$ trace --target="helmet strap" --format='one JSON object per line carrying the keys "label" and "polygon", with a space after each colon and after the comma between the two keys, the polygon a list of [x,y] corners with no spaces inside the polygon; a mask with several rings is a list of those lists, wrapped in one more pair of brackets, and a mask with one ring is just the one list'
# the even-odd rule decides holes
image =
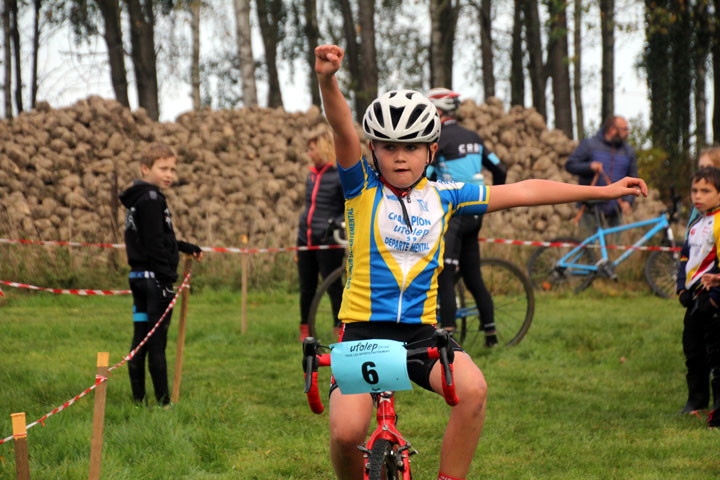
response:
{"label": "helmet strap", "polygon": [[380,170],[377,158],[373,149],[371,151],[376,170],[382,183],[390,189],[396,196],[400,202],[405,223],[411,232],[413,231],[411,221],[404,202],[402,198],[406,198],[407,203],[410,203],[410,191],[425,178],[427,167],[432,159],[430,148],[428,147],[428,159],[421,175],[414,183],[407,187],[401,188],[396,187],[388,182],[383,176]]}

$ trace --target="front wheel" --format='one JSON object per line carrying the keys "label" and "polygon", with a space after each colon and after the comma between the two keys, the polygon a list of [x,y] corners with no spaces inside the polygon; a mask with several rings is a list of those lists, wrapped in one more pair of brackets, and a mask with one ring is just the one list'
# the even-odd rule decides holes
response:
{"label": "front wheel", "polygon": [[675,292],[677,287],[677,276],[679,265],[678,253],[670,251],[652,251],[648,257],[644,270],[645,278],[655,295],[664,298],[671,298]]}
{"label": "front wheel", "polygon": [[[337,318],[340,305],[339,301],[342,295],[342,291],[345,285],[346,274],[345,265],[343,264],[327,276],[318,288],[311,304],[308,316],[309,334],[319,340],[321,344],[328,345],[337,341],[336,328],[340,327]],[[333,304],[333,298],[329,293],[334,291],[336,295],[336,304]]]}
{"label": "front wheel", "polygon": [[398,465],[403,465],[403,460],[398,450],[398,446],[385,439],[378,438],[375,442],[369,455],[366,466],[368,474],[368,480],[401,480],[402,476]]}
{"label": "front wheel", "polygon": [[[526,334],[532,322],[535,302],[533,289],[525,273],[511,262],[496,258],[482,258],[480,262],[481,276],[492,301],[491,309],[484,306],[480,309],[476,308],[474,299],[461,280],[456,284],[456,294],[458,298],[458,310],[460,337],[460,343],[467,352],[479,348],[484,344],[484,325],[494,320],[497,339],[500,345],[511,346],[518,344]],[[481,311],[488,315],[492,315],[492,319],[481,318]]]}
{"label": "front wheel", "polygon": [[[595,258],[593,252],[587,248],[582,248],[570,258],[566,259],[566,263],[572,266],[561,267],[556,264],[575,247],[539,247],[530,257],[527,264],[528,275],[533,286],[537,289],[543,291],[571,292],[576,294],[588,287],[595,278],[594,274],[580,268],[575,268],[571,265],[595,266]],[[581,243],[578,239],[567,237],[552,239],[551,242],[577,244]]]}

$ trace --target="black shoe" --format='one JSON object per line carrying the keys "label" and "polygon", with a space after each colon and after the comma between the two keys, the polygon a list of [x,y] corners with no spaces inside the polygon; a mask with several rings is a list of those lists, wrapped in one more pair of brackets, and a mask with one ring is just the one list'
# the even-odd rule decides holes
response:
{"label": "black shoe", "polygon": [[[688,414],[695,415],[699,412],[703,410],[707,406],[702,406],[694,405],[689,402],[676,414],[680,415],[684,415]],[[718,416],[720,417],[720,413]]]}
{"label": "black shoe", "polygon": [[707,422],[708,426],[708,428],[712,429],[720,427],[720,409],[715,409],[710,412]]}
{"label": "black shoe", "polygon": [[498,340],[496,335],[494,334],[489,334],[491,335],[486,334],[485,337],[485,346],[486,348],[490,348],[495,346],[498,344]]}

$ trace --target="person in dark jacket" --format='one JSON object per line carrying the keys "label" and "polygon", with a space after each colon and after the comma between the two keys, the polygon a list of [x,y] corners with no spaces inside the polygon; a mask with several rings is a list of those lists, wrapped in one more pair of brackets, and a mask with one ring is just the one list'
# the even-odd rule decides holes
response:
{"label": "person in dark jacket", "polygon": [[[494,346],[497,342],[494,320],[494,308],[492,298],[483,281],[480,268],[480,254],[478,237],[482,224],[482,216],[472,215],[456,216],[450,220],[445,234],[444,267],[438,278],[438,294],[440,309],[440,324],[448,331],[455,331],[457,306],[454,287],[456,272],[459,271],[479,310],[487,346]],[[438,110],[442,124],[436,160],[427,175],[441,180],[484,185],[483,168],[487,169],[492,175],[493,185],[505,184],[507,170],[498,157],[485,146],[478,134],[457,124],[456,117],[456,110],[459,105],[459,94],[446,88],[434,88],[428,93],[428,97]]]}
{"label": "person in dark jacket", "polygon": [[[174,297],[173,284],[178,278],[177,269],[179,258],[178,251],[192,255],[200,261],[203,251],[196,245],[176,240],[169,208],[161,190],[170,186],[175,177],[177,158],[170,147],[161,143],[152,143],[144,149],[141,159],[142,180],[135,180],[132,186],[120,194],[120,200],[127,209],[124,235],[128,260],[130,267],[129,282],[133,297],[133,317],[134,331],[130,351],[134,350],[160,319]],[[165,348],[172,310],[170,310],[156,331],[128,363],[128,368],[133,398],[137,402],[145,401],[145,358],[148,357],[148,366],[158,404],[167,406],[170,402],[168,386]]]}
{"label": "person in dark jacket", "polygon": [[[305,208],[300,216],[297,241],[297,246],[302,247],[325,245],[337,245],[330,229],[330,219],[340,226],[344,218],[344,196],[334,159],[334,145],[332,135],[327,127],[322,126],[311,132],[307,144],[307,154],[312,163],[306,182]],[[317,290],[319,274],[324,278],[342,265],[345,251],[342,247],[322,250],[299,250],[297,256],[300,291],[300,342],[309,335],[308,316],[311,304]],[[339,280],[328,289],[337,334],[340,327],[338,315],[342,298],[342,285]]]}
{"label": "person in dark jacket", "polygon": [[[606,185],[627,176],[636,177],[638,172],[635,152],[627,142],[629,131],[627,119],[613,115],[607,119],[603,126],[594,137],[583,139],[568,159],[565,166],[567,171],[579,176],[579,185]],[[629,214],[635,197],[629,196],[620,199],[583,206],[583,213],[580,220],[581,230],[586,234],[593,234],[597,228],[594,208],[598,208],[607,226],[616,226],[622,224],[624,215]]]}

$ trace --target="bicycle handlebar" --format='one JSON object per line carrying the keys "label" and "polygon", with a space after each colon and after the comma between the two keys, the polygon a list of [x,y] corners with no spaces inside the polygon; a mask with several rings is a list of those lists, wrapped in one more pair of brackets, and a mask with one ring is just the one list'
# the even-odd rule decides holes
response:
{"label": "bicycle handlebar", "polygon": [[[448,405],[453,406],[458,404],[459,400],[456,394],[453,373],[454,352],[449,346],[450,334],[442,329],[437,329],[432,336],[435,347],[407,348],[407,361],[416,360],[439,359],[441,363],[442,386],[443,396]],[[302,363],[305,377],[305,390],[310,408],[314,413],[319,414],[325,410],[320,398],[317,382],[318,370],[319,366],[331,366],[330,354],[319,354],[318,351],[320,347],[319,342],[313,337],[307,337],[303,342],[303,359]]]}
{"label": "bicycle handlebar", "polygon": [[333,238],[337,245],[342,245],[347,246],[349,241],[345,237],[345,222],[341,221],[340,223],[336,222],[334,218],[330,218],[328,221],[328,228],[332,233]]}

